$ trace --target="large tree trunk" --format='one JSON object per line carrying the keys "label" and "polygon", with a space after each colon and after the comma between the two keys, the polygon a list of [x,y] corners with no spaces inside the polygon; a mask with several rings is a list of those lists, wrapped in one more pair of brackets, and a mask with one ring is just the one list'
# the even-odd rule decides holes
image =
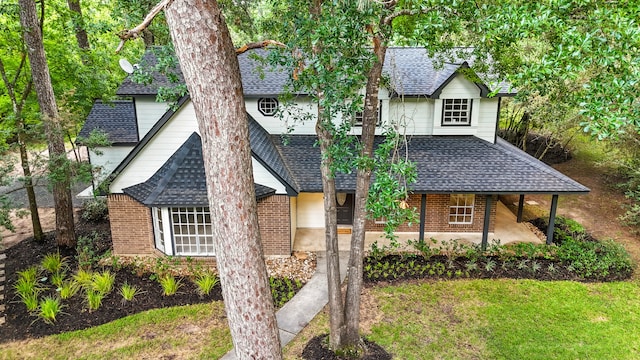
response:
{"label": "large tree trunk", "polygon": [[81,9],[80,0],[67,0],[68,7],[72,13],[73,17],[74,30],[79,48],[85,50],[90,50],[90,45],[85,27]]}
{"label": "large tree trunk", "polygon": [[323,128],[322,124],[323,118],[322,110],[320,107],[318,117],[318,122],[316,126],[316,131],[319,138],[320,148],[323,159],[321,163],[321,170],[324,198],[325,230],[326,255],[327,269],[328,293],[328,300],[330,312],[330,348],[336,349],[343,345],[344,325],[344,312],[340,276],[339,253],[337,225],[336,191],[334,178],[332,175],[331,167],[332,159],[330,153],[330,148],[333,144],[333,138],[330,132]]}
{"label": "large tree trunk", "polygon": [[65,247],[75,247],[76,243],[73,216],[73,207],[70,186],[70,172],[64,144],[64,138],[49,72],[39,24],[37,19],[35,2],[31,0],[19,0],[21,25],[22,25],[25,42],[28,50],[32,77],[39,103],[48,143],[49,157],[49,177],[52,183],[56,215],[56,238],[58,246]]}
{"label": "large tree trunk", "polygon": [[195,110],[201,135],[210,207],[216,240],[216,257],[229,324],[237,359],[282,359],[279,337],[259,233],[246,112],[238,62],[228,29],[216,1],[202,0],[175,0],[166,7],[165,13],[175,48]]}
{"label": "large tree trunk", "polygon": [[[361,289],[363,284],[363,266],[366,226],[366,208],[369,192],[372,168],[357,168],[356,181],[356,189],[353,230],[352,231],[350,255],[348,266],[348,279],[345,308],[346,325],[343,346],[355,346],[361,343],[359,330]],[[380,79],[385,58],[387,46],[381,43],[380,39],[376,35],[374,50],[377,59],[367,74],[367,80],[361,141],[361,157],[372,159],[374,152],[375,131],[378,118],[379,97],[378,96]]]}

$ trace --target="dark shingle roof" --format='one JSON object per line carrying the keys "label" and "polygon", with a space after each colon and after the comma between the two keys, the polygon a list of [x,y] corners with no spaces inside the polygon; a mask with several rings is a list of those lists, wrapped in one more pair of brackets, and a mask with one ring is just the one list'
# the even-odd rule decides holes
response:
{"label": "dark shingle roof", "polygon": [[[473,136],[414,136],[409,139],[409,159],[417,164],[417,182],[410,185],[412,190],[419,193],[485,193],[489,194],[510,193],[586,193],[589,189],[500,139],[495,145]],[[277,145],[302,192],[322,192],[320,168],[320,149],[314,145],[316,136],[291,136],[290,141],[287,145]],[[355,191],[355,175],[337,174],[336,179],[337,191]]]}
{"label": "dark shingle roof", "polygon": [[[200,136],[194,132],[154,175],[145,182],[123,189],[124,193],[131,196],[138,201],[148,206],[208,206],[208,201],[201,142]],[[256,195],[258,199],[274,194],[276,190],[259,184],[255,184]]]}
{"label": "dark shingle roof", "polygon": [[94,104],[78,137],[88,138],[91,132],[95,129],[101,130],[107,134],[109,140],[113,145],[124,144],[135,144],[138,140],[138,133],[135,115],[134,105],[132,101],[117,100],[110,103],[105,103],[98,99]]}
{"label": "dark shingle roof", "polygon": [[271,136],[251,115],[247,114],[250,139],[250,144],[253,157],[262,164],[277,178],[286,186],[289,193],[297,193],[299,188],[277,149]]}
{"label": "dark shingle roof", "polygon": [[[389,77],[392,90],[395,94],[409,96],[432,96],[437,95],[442,86],[448,82],[459,68],[466,65],[464,61],[454,63],[445,63],[439,68],[428,56],[426,49],[409,47],[392,47],[387,50],[384,71]],[[257,97],[266,96],[279,96],[289,81],[290,71],[279,69],[272,69],[267,65],[263,65],[254,59],[255,55],[262,57],[266,56],[268,50],[262,49],[248,51],[238,56],[244,92],[245,96]],[[118,90],[117,95],[156,95],[158,87],[171,85],[167,78],[156,72],[152,72],[154,80],[150,85],[134,84],[128,76]],[[141,63],[156,64],[155,54],[149,50],[144,56]],[[509,90],[505,84],[501,82],[499,94],[504,95],[512,95],[515,93]],[[479,87],[486,95],[486,87],[479,83]]]}
{"label": "dark shingle roof", "polygon": [[[150,72],[153,80],[150,84],[140,84],[133,82],[131,76],[127,76],[116,92],[116,94],[121,96],[136,95],[156,95],[160,87],[171,87],[175,85],[164,75],[156,71],[151,71],[157,64],[157,60],[155,52],[157,48],[150,48],[143,56],[138,65],[140,66],[142,71]],[[177,74],[180,82],[184,82],[181,70],[178,67]]]}

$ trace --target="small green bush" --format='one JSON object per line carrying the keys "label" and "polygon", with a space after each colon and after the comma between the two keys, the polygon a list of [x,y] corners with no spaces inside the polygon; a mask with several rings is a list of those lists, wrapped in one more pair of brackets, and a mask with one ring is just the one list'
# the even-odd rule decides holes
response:
{"label": "small green bush", "polygon": [[166,296],[170,296],[176,294],[179,289],[182,285],[181,281],[176,279],[173,275],[168,274],[163,276],[159,279],[159,281],[163,289],[163,294]]}
{"label": "small green bush", "polygon": [[39,317],[49,324],[53,324],[55,321],[62,308],[62,305],[59,298],[54,297],[46,297],[40,301],[38,315]]}
{"label": "small green bush", "polygon": [[138,288],[128,284],[126,283],[122,285],[120,289],[120,293],[123,299],[123,302],[129,302],[134,301],[136,295],[140,292]]}
{"label": "small green bush", "polygon": [[42,268],[46,270],[48,273],[53,274],[60,273],[66,270],[67,266],[67,260],[62,257],[58,251],[57,253],[53,253],[45,255],[41,263]]}
{"label": "small green bush", "polygon": [[94,197],[93,199],[85,201],[82,206],[81,215],[82,219],[91,222],[99,222],[108,219],[108,206],[107,201],[105,197]]}
{"label": "small green bush", "polygon": [[67,280],[69,281],[64,281],[58,289],[59,295],[60,293],[60,298],[64,300],[72,297],[79,291],[80,287],[80,285],[74,280]]}
{"label": "small green bush", "polygon": [[290,300],[303,285],[299,280],[294,280],[287,278],[281,278],[269,277],[270,285],[275,307],[280,307]]}
{"label": "small green bush", "polygon": [[98,309],[99,309],[102,304],[102,301],[105,295],[97,291],[95,291],[91,290],[86,293],[86,297],[89,311],[94,311]]}
{"label": "small green bush", "polygon": [[89,270],[96,267],[101,259],[101,257],[98,253],[95,245],[100,238],[100,234],[96,232],[92,232],[92,234],[88,236],[82,236],[78,237],[76,247],[76,258],[80,269]]}
{"label": "small green bush", "polygon": [[611,240],[597,241],[584,241],[580,239],[568,238],[558,247],[558,259],[574,270],[579,277],[591,279],[604,280],[614,273],[619,279],[629,275],[633,270],[633,263],[629,254],[623,246]]}
{"label": "small green bush", "polygon": [[219,282],[219,278],[213,273],[209,271],[204,271],[196,276],[193,282],[197,285],[199,294],[203,296],[209,295],[212,290]]}
{"label": "small green bush", "polygon": [[93,280],[93,276],[94,276],[93,272],[82,269],[80,269],[73,275],[73,279],[78,283],[78,285],[86,291],[92,289]]}
{"label": "small green bush", "polygon": [[112,291],[115,280],[115,275],[108,271],[105,271],[101,273],[94,273],[92,279],[92,289],[97,292],[101,293],[101,294],[106,296],[108,294]]}

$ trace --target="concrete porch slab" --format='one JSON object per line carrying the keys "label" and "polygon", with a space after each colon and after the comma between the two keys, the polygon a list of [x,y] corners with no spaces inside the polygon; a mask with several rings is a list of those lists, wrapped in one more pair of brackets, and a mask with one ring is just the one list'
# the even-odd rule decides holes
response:
{"label": "concrete porch slab", "polygon": [[[502,203],[498,202],[496,210],[495,231],[489,233],[489,244],[494,239],[499,239],[501,244],[505,244],[513,242],[520,242],[543,243],[524,223],[517,223],[515,215]],[[295,251],[313,251],[317,252],[325,250],[324,228],[299,228],[296,232],[293,249]],[[449,241],[455,239],[462,243],[469,243],[480,244],[482,239],[482,233],[478,232],[425,232],[425,239],[435,238],[438,241]],[[365,249],[369,249],[376,240],[380,246],[385,245],[389,245],[389,240],[384,238],[384,233],[380,232],[367,232],[365,239]],[[350,247],[351,236],[350,232],[344,231],[340,231],[338,237],[340,251],[349,251]],[[399,244],[406,245],[408,240],[417,240],[419,235],[417,232],[401,232],[397,233]]]}

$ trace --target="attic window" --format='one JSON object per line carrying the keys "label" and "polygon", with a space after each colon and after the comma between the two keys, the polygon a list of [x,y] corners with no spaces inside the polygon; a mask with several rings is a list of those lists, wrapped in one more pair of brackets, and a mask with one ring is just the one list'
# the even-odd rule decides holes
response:
{"label": "attic window", "polygon": [[262,115],[267,116],[273,116],[277,113],[279,104],[277,99],[273,98],[260,98],[258,101],[258,109]]}
{"label": "attic window", "polygon": [[442,126],[467,126],[471,125],[471,119],[472,99],[443,99],[443,105]]}

